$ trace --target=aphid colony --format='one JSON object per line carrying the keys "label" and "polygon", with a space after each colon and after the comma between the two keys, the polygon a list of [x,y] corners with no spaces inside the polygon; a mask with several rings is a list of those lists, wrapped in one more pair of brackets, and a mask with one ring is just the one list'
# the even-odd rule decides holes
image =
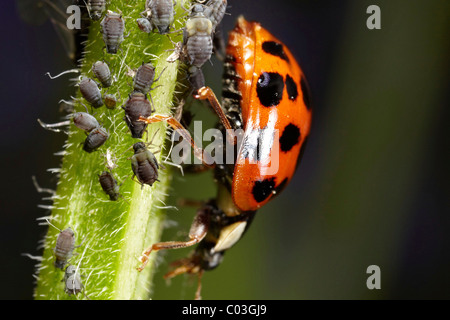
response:
{"label": "aphid colony", "polygon": [[[73,112],[74,101],[64,103],[72,110],[65,121],[53,124],[46,124],[38,119],[41,126],[48,130],[62,131],[58,128],[73,124],[87,135],[80,149],[88,153],[98,151],[110,137],[110,133],[96,117],[96,111],[103,107],[114,110],[118,102],[116,95],[109,93],[114,87],[116,76],[106,60],[94,62],[90,70],[91,76],[81,76],[78,85],[81,98],[78,102],[84,106],[86,112]],[[189,10],[186,25],[183,29],[183,41],[179,45],[177,54],[180,61],[195,69],[195,74],[200,74],[202,65],[211,58],[213,48],[212,43],[215,28],[223,16],[226,6],[226,0],[221,0],[221,13],[217,14],[215,6],[217,1],[211,1],[206,4],[194,4]],[[127,126],[132,138],[142,139],[149,124],[139,119],[150,117],[156,110],[151,95],[152,86],[164,75],[164,69],[158,73],[151,61],[144,61],[134,72],[132,87],[128,96],[121,107],[124,112],[123,120]],[[125,21],[121,14],[107,10],[105,0],[88,0],[85,5],[92,21],[99,21],[101,34],[104,45],[104,54],[116,55],[122,53],[121,45],[125,38]],[[80,293],[84,287],[78,270],[70,262],[75,248],[75,234],[70,227],[60,231],[53,251],[55,268],[63,270],[66,266],[64,277],[65,292],[70,295]],[[172,32],[175,12],[173,0],[146,0],[145,9],[136,22],[141,30],[148,33],[153,32],[166,36]],[[140,141],[131,145],[134,153],[130,158],[132,173],[139,184],[152,186],[158,179],[158,172],[161,166],[152,152],[147,148],[148,144]],[[99,185],[111,201],[117,201],[121,197],[120,186],[113,174],[113,165],[107,165],[105,170],[98,174]],[[205,13],[213,20],[206,18]],[[87,110],[91,106],[91,113]],[[190,72],[191,77],[194,72]]]}
{"label": "aphid colony", "polygon": [[[183,41],[175,45],[175,52],[169,57],[168,62],[178,59],[187,65],[187,73],[193,95],[197,100],[207,100],[221,122],[217,126],[227,137],[232,146],[238,150],[232,164],[211,164],[208,153],[197,147],[186,129],[182,135],[193,147],[195,156],[201,160],[205,169],[213,169],[218,188],[216,197],[204,202],[198,210],[191,226],[188,241],[171,241],[152,244],[145,250],[140,258],[142,265],[137,268],[141,272],[148,262],[151,252],[166,249],[184,248],[199,244],[191,255],[174,263],[175,269],[165,274],[166,279],[183,273],[197,274],[199,279],[195,298],[200,299],[201,279],[204,272],[215,268],[222,262],[225,252],[238,242],[249,227],[257,211],[285,188],[293,176],[304,150],[310,130],[312,115],[308,86],[302,70],[287,47],[258,23],[246,21],[243,17],[239,17],[235,28],[230,32],[224,62],[222,103],[220,103],[211,89],[206,87],[201,67],[210,59],[214,49],[220,53],[216,44],[220,42],[217,30],[227,7],[227,0],[197,0],[190,8],[183,31]],[[123,106],[125,122],[133,138],[141,139],[149,124],[165,121],[176,130],[184,128],[179,117],[158,113],[150,94],[153,84],[163,76],[163,69],[155,80],[155,67],[150,62],[143,62],[136,72],[133,81],[133,88]],[[144,33],[156,32],[162,35],[170,35],[174,17],[173,0],[147,0],[137,24]],[[146,185],[152,186],[158,179],[159,163],[143,141],[132,144],[134,155],[130,158],[133,175],[142,186]],[[90,113],[77,113],[72,116],[75,125],[89,134],[82,147],[85,151],[92,152],[100,148],[108,138],[108,133]],[[103,37],[107,54],[117,54],[124,39],[125,24],[120,14],[108,11],[101,23]],[[106,101],[106,93],[102,96],[98,85],[93,79],[83,78],[79,83],[81,95],[94,108],[100,108]],[[100,185],[113,202],[120,196],[119,187],[110,169],[99,174]],[[102,62],[96,62],[92,71],[104,89],[111,86],[113,81],[108,66]],[[81,288],[70,269],[65,279],[74,279],[69,290],[75,292]],[[243,140],[240,146],[231,134],[231,130],[243,130]],[[60,249],[58,261],[64,261],[65,251]],[[270,170],[275,162],[278,166],[276,172]],[[42,125],[51,130],[56,125]],[[89,1],[92,7],[95,1]]]}

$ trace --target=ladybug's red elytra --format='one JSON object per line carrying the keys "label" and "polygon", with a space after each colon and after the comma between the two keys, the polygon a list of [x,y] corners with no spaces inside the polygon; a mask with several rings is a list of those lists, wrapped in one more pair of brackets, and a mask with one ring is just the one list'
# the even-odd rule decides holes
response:
{"label": "ladybug's red elytra", "polygon": [[[211,89],[207,87],[200,88],[195,97],[201,100],[208,100],[219,117],[221,129],[243,129],[244,136],[236,156],[234,164],[216,165],[207,165],[215,169],[215,176],[218,181],[218,192],[216,198],[205,203],[197,212],[189,233],[189,242],[173,241],[154,244],[143,252],[141,259],[142,265],[138,270],[142,270],[148,261],[149,254],[153,251],[186,247],[199,243],[196,249],[189,257],[175,262],[175,269],[164,276],[168,278],[184,273],[197,273],[199,277],[199,284],[195,298],[200,298],[200,278],[205,270],[210,270],[218,266],[222,260],[224,252],[235,244],[248,228],[257,210],[268,202],[288,184],[296,169],[310,131],[312,113],[307,83],[303,72],[292,54],[286,46],[256,22],[248,22],[242,16],[238,18],[236,27],[230,32],[224,65],[222,105],[220,105]],[[173,116],[155,114],[148,118],[141,117],[140,121],[148,123],[167,121],[175,130],[184,128]],[[193,146],[195,155],[206,163],[205,157],[209,156],[196,146],[185,129],[182,134]],[[270,172],[269,168],[278,161],[278,171]]]}

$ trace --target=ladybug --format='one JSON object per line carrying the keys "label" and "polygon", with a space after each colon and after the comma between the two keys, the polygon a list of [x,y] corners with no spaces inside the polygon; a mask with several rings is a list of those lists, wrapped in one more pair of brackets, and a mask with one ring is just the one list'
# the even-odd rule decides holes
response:
{"label": "ladybug", "polygon": [[[284,189],[293,176],[304,149],[310,130],[312,114],[309,90],[304,74],[291,52],[284,44],[256,22],[248,22],[242,16],[238,18],[236,27],[230,32],[224,65],[222,101],[220,105],[212,90],[207,87],[200,88],[195,96],[199,100],[208,100],[221,121],[219,127],[227,134],[227,141],[232,143],[237,151],[234,164],[211,164],[209,156],[196,146],[187,130],[179,130],[180,134],[191,143],[195,156],[203,160],[204,165],[213,168],[218,182],[218,190],[216,198],[204,203],[198,210],[189,233],[189,242],[176,241],[156,243],[142,253],[140,271],[144,268],[152,251],[187,247],[199,243],[194,252],[187,258],[177,261],[173,264],[176,268],[164,276],[170,278],[183,273],[199,274],[199,283],[195,297],[200,299],[201,277],[204,271],[213,269],[221,263],[225,251],[233,246],[242,236],[248,228],[257,210],[263,206]],[[167,121],[175,130],[184,128],[173,116],[157,114],[147,118],[140,117],[140,121],[148,123]],[[243,129],[243,136],[239,146],[228,129]]]}

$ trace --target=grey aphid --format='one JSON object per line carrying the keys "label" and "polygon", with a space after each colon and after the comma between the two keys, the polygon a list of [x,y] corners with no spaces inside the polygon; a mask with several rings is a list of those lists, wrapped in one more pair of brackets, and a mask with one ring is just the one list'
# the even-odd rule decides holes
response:
{"label": "grey aphid", "polygon": [[111,201],[116,201],[120,195],[119,190],[119,185],[118,185],[116,180],[112,174],[113,173],[111,173],[107,171],[103,171],[101,175],[99,175],[99,181],[104,192],[109,196]]}
{"label": "grey aphid", "polygon": [[149,92],[152,85],[154,81],[155,73],[155,67],[151,64],[153,63],[142,63],[142,65],[137,69],[133,82],[133,86],[135,91],[138,91],[144,93],[142,94],[146,94]]}
{"label": "grey aphid", "polygon": [[94,108],[98,108],[102,106],[103,104],[102,96],[97,84],[95,81],[89,78],[85,78],[80,81],[79,86],[80,91],[82,95]]}
{"label": "grey aphid", "polygon": [[152,109],[150,103],[145,94],[138,92],[133,92],[129,97],[124,106],[121,107],[125,110],[125,115],[124,119],[128,127],[131,132],[133,138],[142,138],[142,136],[147,127],[147,123],[139,121],[138,120],[140,116],[144,117],[148,117],[152,114]]}
{"label": "grey aphid", "polygon": [[204,15],[204,7],[199,4],[195,4],[192,9],[191,14],[186,23],[184,30],[183,40],[184,46],[183,50],[185,54],[184,57],[188,64],[199,68],[203,66],[204,63],[210,59],[213,51],[212,29],[212,22]]}
{"label": "grey aphid", "polygon": [[135,21],[137,21],[138,26],[140,30],[146,33],[150,33],[152,30],[152,26],[150,21],[146,18],[139,18]]}
{"label": "grey aphid", "polygon": [[73,114],[72,118],[74,123],[76,127],[87,132],[91,132],[94,129],[100,126],[96,118],[90,114],[86,112],[78,112]]}
{"label": "grey aphid", "polygon": [[[66,118],[72,118],[74,125],[78,128],[87,132],[89,132],[100,126],[96,118],[87,112],[76,112],[72,114],[67,115]],[[43,122],[39,119],[37,119],[40,125],[45,129],[57,132],[63,131],[57,128],[70,125],[70,120],[63,121],[58,123],[51,124],[47,124]],[[87,107],[86,110],[87,111]]]}
{"label": "grey aphid", "polygon": [[74,295],[76,295],[82,291],[83,287],[80,274],[78,273],[76,267],[72,265],[70,265],[66,268],[64,276],[65,290],[65,291],[69,296]]}
{"label": "grey aphid", "polygon": [[134,90],[146,94],[150,91],[153,83],[159,80],[165,69],[161,72],[157,79],[155,79],[155,68],[152,63],[143,63],[137,70],[134,78],[133,83]]}
{"label": "grey aphid", "polygon": [[134,154],[131,158],[131,162],[132,168],[134,174],[133,179],[135,175],[143,188],[145,183],[152,186],[155,181],[159,181],[158,178],[158,174],[159,166],[156,158],[153,153],[146,148],[145,143],[141,142],[138,142],[133,145]]}
{"label": "grey aphid", "polygon": [[124,40],[123,33],[124,35],[124,22],[120,14],[110,11],[108,11],[101,23],[101,31],[103,35],[103,39],[105,43],[107,53],[112,54],[116,54],[122,41]]}
{"label": "grey aphid", "polygon": [[210,0],[205,4],[204,13],[205,17],[207,17],[212,23],[212,30],[214,31],[219,23],[221,22],[225,13],[227,6],[227,0]]}
{"label": "grey aphid", "polygon": [[104,0],[87,0],[87,8],[91,19],[96,21],[100,19],[102,15],[106,8],[106,1]]}
{"label": "grey aphid", "polygon": [[110,70],[108,64],[102,61],[98,61],[93,64],[92,71],[95,76],[101,83],[103,87],[110,87],[112,84],[112,79]]}
{"label": "grey aphid", "polygon": [[67,261],[72,257],[75,246],[75,235],[71,228],[68,228],[61,231],[58,236],[56,241],[56,245],[54,249],[54,253],[55,259],[54,263],[55,267],[62,270],[67,263]]}
{"label": "grey aphid", "polygon": [[83,150],[89,153],[93,152],[105,143],[109,136],[109,135],[105,128],[101,127],[96,127],[98,128],[93,129],[86,138],[84,143],[83,146]]}
{"label": "grey aphid", "polygon": [[141,13],[146,17],[151,24],[151,30],[157,27],[159,34],[167,34],[174,20],[174,5],[172,0],[146,0],[145,7],[145,11]]}

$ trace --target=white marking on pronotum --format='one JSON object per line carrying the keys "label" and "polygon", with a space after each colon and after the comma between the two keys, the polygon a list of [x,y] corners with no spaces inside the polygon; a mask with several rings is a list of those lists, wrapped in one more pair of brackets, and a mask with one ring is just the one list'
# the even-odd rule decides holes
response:
{"label": "white marking on pronotum", "polygon": [[78,69],[72,69],[64,71],[59,74],[55,76],[50,76],[52,75],[48,72],[44,74],[48,76],[49,76],[50,80],[51,78],[52,80],[57,78],[65,74],[72,73],[78,73],[81,71]]}

